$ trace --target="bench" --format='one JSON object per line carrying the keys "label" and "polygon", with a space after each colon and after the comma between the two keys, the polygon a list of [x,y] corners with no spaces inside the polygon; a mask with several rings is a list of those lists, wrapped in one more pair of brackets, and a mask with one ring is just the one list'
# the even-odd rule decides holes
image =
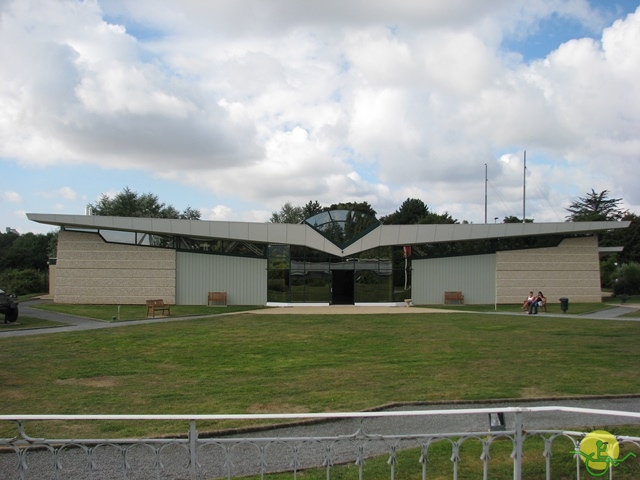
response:
{"label": "bench", "polygon": [[146,314],[147,318],[151,314],[154,318],[157,311],[161,316],[165,312],[170,316],[170,305],[165,304],[162,299],[156,299],[152,300],[146,300],[147,312]]}
{"label": "bench", "polygon": [[462,305],[464,304],[464,295],[460,292],[445,292],[444,295],[444,304],[447,305],[453,304]]}
{"label": "bench", "polygon": [[208,292],[208,305],[217,305],[226,306],[227,304],[227,296],[226,292]]}
{"label": "bench", "polygon": [[[546,299],[542,304],[538,306],[538,311],[547,313]],[[529,311],[529,305],[526,303],[528,302],[524,302],[521,308],[522,311]]]}
{"label": "bench", "polygon": [[[538,307],[538,311],[541,312],[545,312],[546,314],[547,310],[546,301],[544,301],[541,306],[540,304]],[[528,307],[527,307],[523,309],[526,310],[528,310]]]}

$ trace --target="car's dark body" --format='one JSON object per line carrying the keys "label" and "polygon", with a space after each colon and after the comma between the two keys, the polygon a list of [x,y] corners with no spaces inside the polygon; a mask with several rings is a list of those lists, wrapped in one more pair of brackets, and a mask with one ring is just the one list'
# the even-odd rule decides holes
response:
{"label": "car's dark body", "polygon": [[18,305],[17,298],[13,295],[6,293],[4,290],[0,289],[0,314],[4,314],[4,323],[12,323],[16,321],[18,317]]}

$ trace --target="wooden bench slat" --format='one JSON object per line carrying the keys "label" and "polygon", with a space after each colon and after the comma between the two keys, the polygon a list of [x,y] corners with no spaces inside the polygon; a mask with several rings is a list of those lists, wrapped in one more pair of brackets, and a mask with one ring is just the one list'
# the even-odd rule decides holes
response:
{"label": "wooden bench slat", "polygon": [[445,305],[450,304],[458,304],[463,305],[464,303],[464,295],[460,292],[445,292],[444,295],[444,303]]}
{"label": "wooden bench slat", "polygon": [[157,312],[163,315],[165,311],[170,316],[170,305],[165,304],[162,299],[154,299],[146,301],[147,311],[146,315],[147,317],[151,314],[154,318],[156,313]]}
{"label": "wooden bench slat", "polygon": [[226,306],[227,304],[227,293],[225,292],[208,292],[208,305],[214,304],[215,305],[221,305]]}

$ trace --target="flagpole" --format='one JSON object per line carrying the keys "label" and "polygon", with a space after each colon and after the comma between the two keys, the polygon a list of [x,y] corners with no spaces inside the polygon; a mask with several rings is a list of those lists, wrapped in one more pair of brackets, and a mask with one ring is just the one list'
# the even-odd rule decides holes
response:
{"label": "flagpole", "polygon": [[524,159],[523,180],[523,217],[522,222],[525,223],[526,215],[526,149],[524,152]]}
{"label": "flagpole", "polygon": [[487,223],[487,184],[488,180],[487,173],[487,165],[485,162],[485,191],[484,189],[485,197],[485,202],[484,219],[486,225]]}

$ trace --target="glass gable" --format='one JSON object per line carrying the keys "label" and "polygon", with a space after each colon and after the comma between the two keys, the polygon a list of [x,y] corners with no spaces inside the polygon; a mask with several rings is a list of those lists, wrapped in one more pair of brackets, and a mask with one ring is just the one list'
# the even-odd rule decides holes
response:
{"label": "glass gable", "polygon": [[307,219],[305,222],[337,246],[343,249],[365,235],[381,223],[373,216],[360,212],[348,210],[333,210],[331,211],[323,212]]}

